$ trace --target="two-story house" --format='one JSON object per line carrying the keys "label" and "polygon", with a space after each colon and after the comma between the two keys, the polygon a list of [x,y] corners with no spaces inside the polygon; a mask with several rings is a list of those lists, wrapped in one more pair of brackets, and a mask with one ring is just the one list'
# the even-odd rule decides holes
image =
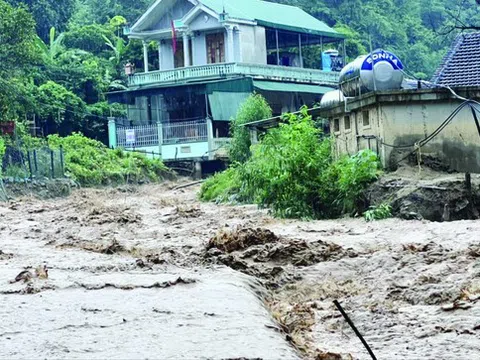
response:
{"label": "two-story house", "polygon": [[[338,84],[338,71],[341,67],[345,45],[343,36],[325,24],[298,8],[259,0],[157,0],[135,24],[125,30],[129,38],[143,41],[144,57],[144,69],[128,76],[128,90],[109,94],[110,101],[127,104],[129,121],[120,123],[113,120],[109,123],[110,145],[158,153],[166,161],[186,160],[209,161],[225,154],[222,150],[229,139],[229,123],[244,100],[253,92],[261,93],[268,101],[276,115],[295,110],[304,105],[312,105],[321,99],[322,95]],[[318,54],[314,60],[310,55],[308,65],[303,54],[307,52]],[[152,44],[156,45],[152,55]]]}

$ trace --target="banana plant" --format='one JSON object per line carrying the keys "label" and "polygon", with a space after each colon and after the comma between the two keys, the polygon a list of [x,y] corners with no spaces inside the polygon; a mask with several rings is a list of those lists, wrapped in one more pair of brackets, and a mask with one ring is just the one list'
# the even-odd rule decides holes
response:
{"label": "banana plant", "polygon": [[115,44],[107,37],[104,35],[102,35],[105,41],[105,44],[114,52],[114,56],[111,57],[110,60],[115,62],[115,66],[119,65],[124,54],[126,49],[125,42],[122,38],[118,37]]}
{"label": "banana plant", "polygon": [[37,36],[36,39],[36,44],[39,49],[43,55],[45,59],[47,59],[50,63],[54,62],[56,57],[64,50],[63,42],[64,38],[63,32],[56,37],[56,31],[55,27],[51,27],[49,35],[49,45],[45,44],[41,38]]}

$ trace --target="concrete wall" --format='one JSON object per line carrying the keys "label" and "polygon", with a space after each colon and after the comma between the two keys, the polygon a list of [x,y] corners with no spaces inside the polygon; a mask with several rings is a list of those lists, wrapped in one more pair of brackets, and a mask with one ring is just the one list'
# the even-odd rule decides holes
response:
{"label": "concrete wall", "polygon": [[161,40],[160,46],[161,60],[161,70],[169,70],[174,69],[174,64],[173,45],[172,40]]}
{"label": "concrete wall", "polygon": [[206,13],[202,12],[195,19],[191,21],[189,25],[189,29],[192,31],[200,31],[211,30],[215,29],[224,30],[224,28],[220,22],[215,18]]}
{"label": "concrete wall", "polygon": [[206,37],[205,33],[198,33],[193,39],[192,45],[193,57],[193,64],[194,66],[201,65],[206,65],[207,63]]}
{"label": "concrete wall", "polygon": [[240,32],[241,46],[242,62],[248,63],[263,64],[267,65],[266,37],[266,32],[264,27],[258,26],[241,25],[239,28]]}
{"label": "concrete wall", "polygon": [[[393,93],[371,94],[350,101],[347,105],[347,113],[344,104],[323,111],[322,116],[330,119],[330,128],[336,139],[335,149],[337,157],[346,154],[351,155],[362,149],[370,148],[379,154],[385,167],[390,168],[395,167],[400,160],[414,150],[416,147],[400,148],[393,148],[387,145],[400,146],[412,145],[434,133],[447,118],[463,102],[454,98],[448,92],[436,89]],[[421,149],[422,159],[431,158],[439,160],[445,168],[465,172],[480,173],[480,136],[478,132],[470,108],[464,108],[446,128],[430,142]],[[468,98],[480,98],[480,91],[463,94]],[[364,112],[368,112],[369,124],[364,124],[363,117]],[[350,130],[345,127],[345,119],[348,115],[350,119]],[[340,126],[336,130],[336,123]]]}
{"label": "concrete wall", "polygon": [[198,142],[194,143],[179,144],[167,145],[162,145],[162,159],[166,160],[183,159],[187,159],[200,158],[204,155],[207,160],[209,151],[208,142]]}
{"label": "concrete wall", "polygon": [[175,2],[174,7],[171,7],[165,15],[154,24],[151,30],[156,30],[171,29],[171,23],[172,19],[174,20],[183,18],[194,6],[193,4],[186,0],[179,0]]}
{"label": "concrete wall", "polygon": [[[187,143],[183,144],[163,145],[162,148],[162,153],[161,160],[169,161],[177,159],[181,160],[190,159],[199,159],[203,157],[208,160],[208,142],[198,142],[196,143]],[[152,146],[148,147],[144,147],[133,149],[126,149],[129,150],[134,150],[140,152],[144,152],[151,158],[158,158],[159,150],[159,146]]]}

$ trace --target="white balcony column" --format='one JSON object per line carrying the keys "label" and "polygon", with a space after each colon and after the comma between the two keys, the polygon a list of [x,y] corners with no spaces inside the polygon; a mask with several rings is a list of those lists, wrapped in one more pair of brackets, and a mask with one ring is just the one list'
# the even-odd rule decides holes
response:
{"label": "white balcony column", "polygon": [[159,70],[162,70],[162,57],[161,44],[161,40],[159,40],[158,43],[158,50],[159,66]]}
{"label": "white balcony column", "polygon": [[234,45],[234,38],[233,27],[231,26],[226,26],[227,34],[228,53],[228,57],[227,62],[235,62]]}
{"label": "white balcony column", "polygon": [[191,51],[192,49],[191,62],[190,66],[195,66],[196,64],[196,54],[195,37],[195,33],[192,33],[190,36],[192,46]]}
{"label": "white balcony column", "polygon": [[243,48],[242,43],[243,45],[242,38],[242,32],[239,28],[238,31],[238,42],[237,46],[239,46],[239,57],[238,62],[242,63],[243,61]]}
{"label": "white balcony column", "polygon": [[187,67],[191,66],[190,61],[190,57],[189,36],[187,33],[184,33],[183,36],[183,40],[184,58],[184,66]]}
{"label": "white balcony column", "polygon": [[304,66],[303,56],[302,47],[302,41],[301,34],[298,34],[299,48],[300,65],[301,68],[305,67]]}
{"label": "white balcony column", "polygon": [[213,120],[209,117],[207,117],[207,132],[208,146],[209,156],[209,160],[214,160],[214,154],[213,150],[214,142]]}
{"label": "white balcony column", "polygon": [[276,53],[277,61],[277,65],[280,65],[280,59],[279,42],[279,36],[278,29],[275,30],[276,40]]}
{"label": "white balcony column", "polygon": [[145,41],[143,41],[143,45],[144,61],[144,72],[147,73],[149,72],[148,57],[148,43]]}

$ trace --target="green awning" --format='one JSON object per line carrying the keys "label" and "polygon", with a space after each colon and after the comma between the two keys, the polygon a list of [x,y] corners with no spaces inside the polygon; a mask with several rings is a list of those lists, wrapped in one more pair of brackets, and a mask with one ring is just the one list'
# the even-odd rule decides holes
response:
{"label": "green awning", "polygon": [[220,121],[229,121],[235,117],[240,106],[248,97],[251,94],[247,92],[225,92],[213,91],[208,97],[213,120]]}
{"label": "green awning", "polygon": [[322,95],[326,93],[335,89],[329,87],[314,85],[289,83],[269,81],[254,81],[254,89],[261,91],[284,92],[288,92],[295,93],[293,92],[301,93],[318,94]]}

